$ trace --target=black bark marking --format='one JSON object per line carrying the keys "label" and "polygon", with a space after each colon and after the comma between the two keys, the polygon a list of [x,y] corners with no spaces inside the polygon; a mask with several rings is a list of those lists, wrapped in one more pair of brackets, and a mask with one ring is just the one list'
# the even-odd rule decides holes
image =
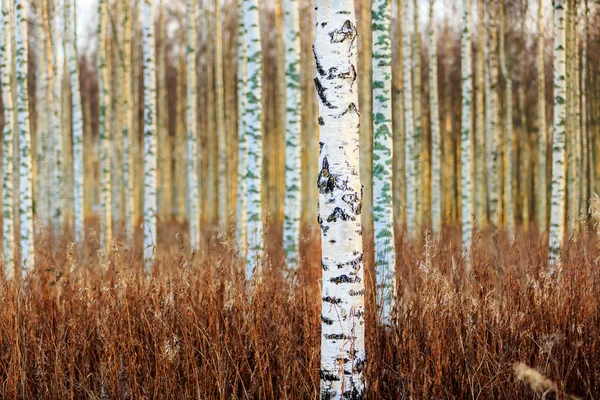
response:
{"label": "black bark marking", "polygon": [[360,278],[352,278],[348,276],[345,274],[344,274],[337,277],[332,278],[331,277],[330,282],[337,284],[344,283],[354,283]]}
{"label": "black bark marking", "polygon": [[322,316],[321,315],[321,320],[324,324],[329,325],[333,325],[334,321],[332,319]]}
{"label": "black bark marking", "polygon": [[345,212],[342,208],[338,207],[335,207],[332,213],[328,216],[327,221],[328,222],[336,222],[339,218],[343,221],[354,221],[355,219],[354,217]]}
{"label": "black bark marking", "polygon": [[345,111],[340,114],[337,118],[339,118],[345,115],[350,113],[354,113],[358,114],[358,110],[355,104],[356,103],[350,103],[350,104]]}
{"label": "black bark marking", "polygon": [[338,381],[340,381],[340,377],[328,371],[322,370],[320,371],[321,379],[323,380],[331,382]]}
{"label": "black bark marking", "polygon": [[341,299],[335,298],[336,297],[327,296],[322,298],[322,301],[330,303],[336,305],[341,304]]}
{"label": "black bark marking", "polygon": [[325,334],[324,337],[329,340],[342,340],[347,339],[349,338],[345,335],[340,333],[335,333],[333,334]]}
{"label": "black bark marking", "polygon": [[364,288],[363,290],[356,291],[352,290],[349,291],[349,295],[352,296],[363,296],[365,291],[364,292]]}
{"label": "black bark marking", "polygon": [[319,172],[318,183],[319,193],[324,194],[331,194],[334,190],[336,186],[336,180],[334,175],[330,173],[328,160],[327,157],[324,157],[322,163],[321,171]]}
{"label": "black bark marking", "polygon": [[322,103],[329,109],[333,109],[337,108],[328,101],[325,94],[325,90],[326,90],[321,84],[318,78],[314,78],[314,79],[316,90]]}
{"label": "black bark marking", "polygon": [[354,25],[350,20],[346,20],[340,29],[335,29],[329,33],[330,39],[330,43],[341,43],[349,39],[350,39],[351,43],[355,39],[356,35],[356,30]]}
{"label": "black bark marking", "polygon": [[325,71],[323,68],[319,58],[316,52],[315,47],[313,44],[312,48],[316,64],[316,68],[319,75],[323,76],[325,75]]}
{"label": "black bark marking", "polygon": [[319,116],[318,118],[318,122],[319,126],[324,126],[325,124],[323,118]]}

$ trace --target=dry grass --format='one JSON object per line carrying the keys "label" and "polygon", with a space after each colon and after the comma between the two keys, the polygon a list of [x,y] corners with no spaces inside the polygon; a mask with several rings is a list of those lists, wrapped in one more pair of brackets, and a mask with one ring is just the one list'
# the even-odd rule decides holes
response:
{"label": "dry grass", "polygon": [[[141,275],[142,262],[119,245],[100,263],[91,239],[79,262],[67,243],[46,237],[40,252],[40,268],[18,287],[0,280],[0,398],[93,398],[316,399],[319,379],[320,312],[318,239],[315,233],[303,244],[308,256],[292,283],[281,279],[281,254],[272,251],[262,284],[255,289],[250,301],[230,243],[209,242],[206,255],[189,260],[178,239],[173,239],[167,256],[161,257],[151,278]],[[583,398],[597,397],[600,392],[600,272],[596,238],[570,243],[559,277],[546,275],[545,248],[535,234],[520,234],[512,245],[501,235],[477,235],[471,278],[466,279],[454,230],[447,229],[441,242],[409,245],[400,244],[399,314],[396,326],[390,331],[376,325],[373,312],[368,317],[368,387],[371,399],[402,398],[513,399],[526,398],[565,398],[566,393]],[[522,361],[539,375],[520,373],[513,367]],[[368,307],[373,310],[373,290],[369,290]],[[530,382],[549,384],[542,392]],[[175,238],[176,226],[162,239]],[[268,241],[271,249],[277,248],[276,239]]]}

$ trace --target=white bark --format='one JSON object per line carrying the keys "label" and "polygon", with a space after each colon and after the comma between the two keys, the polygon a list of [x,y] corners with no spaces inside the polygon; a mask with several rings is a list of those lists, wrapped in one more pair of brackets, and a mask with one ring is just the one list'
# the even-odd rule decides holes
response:
{"label": "white bark", "polygon": [[512,111],[513,107],[512,92],[512,79],[509,71],[507,67],[505,41],[505,20],[504,13],[505,1],[502,0],[500,4],[500,61],[501,69],[506,86],[505,103],[506,112],[505,119],[506,146],[507,150],[507,169],[505,175],[505,180],[504,184],[505,192],[507,225],[509,238],[513,238],[515,231],[515,221],[513,197],[513,183],[515,180],[515,175],[513,155],[513,116]]}
{"label": "white bark", "polygon": [[418,194],[417,185],[418,179],[417,175],[418,171],[417,168],[418,156],[415,136],[416,136],[413,117],[413,83],[411,35],[412,17],[410,0],[404,0],[403,21],[402,25],[403,31],[403,71],[405,137],[406,150],[405,157],[406,169],[406,203],[405,207],[406,219],[406,227],[409,235],[413,238],[417,235],[417,214]]}
{"label": "white bark", "polygon": [[394,244],[394,221],[392,197],[393,167],[392,103],[391,98],[392,83],[391,52],[391,8],[389,0],[374,0],[372,4],[373,66],[373,152],[372,156],[373,164],[373,214],[377,295],[380,317],[384,324],[389,325],[394,306],[396,282],[395,277],[396,256]]}
{"label": "white bark", "polygon": [[262,198],[263,133],[262,122],[262,55],[258,0],[244,0],[244,18],[247,52],[247,67],[248,79],[246,91],[246,133],[248,153],[248,158],[246,178],[247,214],[247,229],[248,245],[246,269],[246,277],[249,281],[254,274],[261,274],[257,269],[260,264],[264,242],[263,233]]}
{"label": "white bark", "polygon": [[14,135],[13,131],[14,123],[13,91],[11,82],[13,53],[12,48],[12,32],[10,20],[11,18],[11,0],[4,0],[2,10],[2,19],[3,41],[0,46],[0,62],[2,69],[2,82],[1,80],[3,99],[4,125],[3,134],[3,253],[4,271],[6,279],[11,279],[15,277],[14,260],[14,171],[13,167],[14,159]]}
{"label": "white bark", "polygon": [[228,156],[227,137],[225,117],[224,91],[223,82],[223,66],[222,53],[223,55],[221,4],[220,0],[215,0],[215,65],[215,78],[217,125],[218,151],[218,169],[219,173],[218,186],[218,221],[220,229],[225,230],[229,230],[229,201],[228,203],[229,189]]}
{"label": "white bark", "polygon": [[432,166],[432,185],[431,189],[432,207],[432,229],[434,234],[439,233],[442,222],[441,199],[442,199],[441,180],[441,144],[440,131],[439,108],[438,80],[437,53],[437,44],[435,28],[434,10],[435,0],[430,0],[429,5],[429,18],[430,22],[429,39],[429,75],[430,97],[431,128]]}
{"label": "white bark", "polygon": [[73,162],[73,176],[74,180],[73,185],[74,211],[73,209],[75,236],[77,242],[81,242],[84,237],[84,199],[83,195],[84,179],[83,152],[83,123],[82,106],[79,79],[78,60],[76,38],[76,0],[66,0],[66,12],[68,64],[72,98]]}
{"label": "white bark", "polygon": [[154,17],[154,6],[152,0],[144,0],[142,18],[143,54],[144,94],[144,196],[144,256],[146,272],[151,269],[156,256],[155,249],[157,242],[157,164],[158,160],[157,143],[157,114],[155,54]]}
{"label": "white bark", "polygon": [[27,27],[26,7],[23,0],[15,0],[15,29],[17,100],[17,120],[19,135],[19,178],[20,218],[20,245],[22,274],[25,275],[29,268],[35,267],[35,259],[33,231],[33,164],[31,146],[28,91],[27,82],[28,72]]}
{"label": "white bark", "polygon": [[107,43],[108,19],[107,0],[99,0],[99,23],[97,36],[99,43],[98,68],[99,106],[99,128],[100,174],[100,205],[99,209],[101,222],[100,247],[104,248],[112,245],[112,209],[111,174],[111,149],[109,124],[110,118],[110,93],[109,89],[110,77],[107,62]]}
{"label": "white bark", "polygon": [[187,54],[186,58],[187,72],[187,83],[186,126],[187,130],[186,139],[186,160],[189,214],[190,236],[190,245],[191,249],[200,249],[200,221],[201,199],[199,190],[198,169],[198,164],[200,155],[198,143],[197,120],[197,83],[196,48],[197,42],[196,19],[196,10],[197,0],[186,0],[187,28]]}
{"label": "white bark", "polygon": [[468,264],[470,261],[470,252],[472,237],[473,221],[472,223],[473,215],[472,205],[473,197],[471,176],[472,178],[471,168],[473,157],[472,135],[473,127],[471,115],[472,105],[472,71],[471,48],[471,27],[472,23],[471,12],[471,0],[462,0],[461,39],[461,63],[462,85],[461,156],[461,193],[462,215],[462,243],[465,250],[465,256]]}
{"label": "white bark", "polygon": [[359,170],[359,130],[357,68],[357,35],[355,21],[354,2],[350,0],[318,0],[316,10],[316,37],[313,49],[316,61],[317,73],[315,83],[319,100],[320,149],[318,186],[319,192],[319,221],[322,232],[322,278],[321,399],[363,399],[365,389],[363,373],[365,359],[364,322],[364,268],[362,242],[361,212],[362,198]]}
{"label": "white bark", "polygon": [[548,204],[547,165],[547,156],[548,134],[546,120],[545,74],[544,49],[545,51],[544,29],[543,0],[539,0],[538,7],[538,39],[537,52],[538,94],[538,132],[539,138],[538,161],[538,174],[537,179],[538,189],[537,212],[538,229],[542,232],[546,231],[548,214],[547,208]]}
{"label": "white bark", "polygon": [[247,69],[247,53],[245,35],[244,17],[243,10],[244,0],[237,0],[237,102],[237,108],[238,150],[238,168],[236,218],[236,235],[239,251],[245,255],[245,251],[247,244],[247,211],[246,188],[247,161],[248,153],[246,133],[246,103]]}
{"label": "white bark", "polygon": [[565,162],[565,135],[566,113],[565,105],[566,99],[566,20],[567,4],[562,0],[555,0],[553,4],[554,8],[554,48],[553,59],[554,81],[554,112],[553,158],[551,190],[551,214],[549,238],[549,260],[552,265],[559,261],[559,252],[564,240],[565,228],[565,187],[566,183]]}
{"label": "white bark", "polygon": [[285,169],[284,229],[283,235],[287,266],[290,270],[294,270],[298,267],[299,259],[300,230],[302,181],[301,172],[301,141],[300,137],[301,129],[302,104],[300,82],[301,63],[300,54],[300,25],[298,0],[284,0],[285,52],[286,98],[286,111],[285,115],[286,133],[285,144],[286,148]]}

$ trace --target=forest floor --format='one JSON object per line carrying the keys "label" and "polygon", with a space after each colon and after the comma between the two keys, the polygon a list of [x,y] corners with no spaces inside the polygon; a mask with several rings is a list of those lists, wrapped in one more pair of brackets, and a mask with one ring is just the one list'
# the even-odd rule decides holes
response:
{"label": "forest floor", "polygon": [[[111,255],[99,258],[93,236],[80,256],[65,241],[46,236],[38,249],[38,267],[20,285],[0,278],[0,398],[87,398],[316,399],[319,391],[320,301],[319,286],[320,270],[319,233],[309,234],[302,243],[304,258],[298,271],[291,279],[282,279],[281,254],[273,250],[265,263],[263,277],[249,293],[231,240],[213,238],[204,251],[190,259],[177,225],[168,229],[153,274],[144,277],[142,261],[116,242]],[[600,274],[598,240],[591,235],[570,242],[564,253],[562,267],[548,274],[547,249],[535,232],[520,232],[512,244],[505,234],[476,234],[471,273],[467,277],[456,230],[446,229],[441,239],[408,244],[403,238],[398,238],[398,317],[391,328],[376,323],[372,265],[367,267],[367,384],[370,399],[394,399],[401,398],[512,399],[553,398],[596,398],[600,392]],[[276,234],[272,231],[266,247],[279,248]]]}

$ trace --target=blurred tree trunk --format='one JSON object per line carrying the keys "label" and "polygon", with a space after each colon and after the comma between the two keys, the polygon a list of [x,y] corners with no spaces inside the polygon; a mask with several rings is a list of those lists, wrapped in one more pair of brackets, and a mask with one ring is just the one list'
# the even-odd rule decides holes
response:
{"label": "blurred tree trunk", "polygon": [[394,306],[396,282],[395,277],[396,254],[394,244],[394,221],[392,195],[393,167],[392,103],[391,99],[392,85],[391,14],[390,0],[372,0],[372,52],[373,66],[372,70],[373,112],[373,147],[372,160],[373,212],[376,278],[377,290],[377,298],[380,316],[384,324],[389,325]]}
{"label": "blurred tree trunk", "polygon": [[484,0],[478,0],[478,30],[476,78],[476,101],[475,108],[477,113],[476,118],[476,133],[475,163],[476,179],[475,186],[476,190],[475,195],[475,211],[476,220],[480,228],[487,224],[487,200],[486,175],[485,133],[485,120],[484,97],[486,83],[484,75],[484,44],[485,40],[484,25]]}
{"label": "blurred tree trunk", "polygon": [[239,249],[244,254],[247,243],[247,217],[246,184],[248,153],[246,130],[246,115],[247,99],[246,95],[247,89],[247,53],[245,33],[246,29],[244,25],[244,0],[237,0],[237,98],[237,102],[238,160],[238,173],[237,190],[238,194],[236,206],[236,236]]}
{"label": "blurred tree trunk", "polygon": [[197,124],[197,66],[196,59],[197,37],[196,22],[197,0],[186,0],[186,29],[187,35],[186,42],[186,71],[187,75],[186,96],[187,100],[186,107],[186,160],[187,182],[187,196],[189,223],[190,249],[200,249],[200,231],[201,197],[199,190],[199,169],[200,151]]}
{"label": "blurred tree trunk", "polygon": [[244,21],[247,56],[247,75],[248,83],[246,87],[246,134],[248,153],[246,181],[247,217],[247,229],[248,247],[246,269],[246,277],[249,281],[254,274],[261,274],[258,269],[264,245],[263,231],[262,198],[263,133],[262,120],[262,54],[258,4],[258,0],[244,0]]}
{"label": "blurred tree trunk", "polygon": [[110,81],[110,75],[108,69],[107,33],[108,27],[108,21],[107,0],[99,0],[99,8],[98,12],[99,18],[98,34],[97,35],[99,43],[98,68],[99,106],[99,132],[101,188],[100,203],[101,224],[100,247],[105,250],[111,246],[112,242],[112,211],[111,180],[111,170],[110,159],[111,149],[109,123],[110,119],[110,105],[111,103],[109,85]]}
{"label": "blurred tree trunk", "polygon": [[35,250],[33,232],[33,164],[31,148],[31,138],[29,112],[28,83],[28,46],[26,6],[22,0],[15,0],[14,4],[15,10],[14,18],[15,22],[15,47],[17,103],[17,114],[19,137],[19,171],[20,231],[21,272],[24,277],[30,267],[33,271],[35,264]]}
{"label": "blurred tree trunk", "polygon": [[146,273],[152,268],[155,258],[155,249],[157,242],[157,165],[158,161],[157,144],[157,106],[155,73],[156,69],[155,64],[154,10],[153,0],[144,0],[143,5],[142,25],[143,45],[144,99],[144,202],[144,256]]}
{"label": "blurred tree trunk", "polygon": [[79,81],[78,56],[76,38],[76,0],[66,0],[66,19],[68,63],[71,91],[73,154],[73,202],[74,228],[76,241],[80,243],[84,238],[84,197],[83,193],[84,183],[83,148],[83,120],[81,95]]}
{"label": "blurred tree trunk", "polygon": [[224,230],[228,229],[229,212],[228,201],[229,176],[228,171],[227,136],[225,121],[225,109],[223,79],[223,53],[221,5],[219,0],[214,0],[215,14],[215,50],[214,54],[215,60],[215,74],[216,112],[218,147],[218,216],[218,222],[220,229]]}
{"label": "blurred tree trunk", "polygon": [[122,72],[124,80],[122,84],[122,112],[124,119],[121,128],[123,140],[123,184],[125,188],[124,221],[124,229],[127,243],[131,243],[134,235],[134,229],[135,223],[133,215],[133,210],[135,209],[134,196],[134,176],[135,160],[133,156],[133,145],[135,138],[133,126],[136,116],[134,112],[133,92],[132,81],[135,77],[132,73],[132,17],[130,0],[123,0],[122,5],[124,36],[124,59],[122,65]]}
{"label": "blurred tree trunk", "polygon": [[413,111],[414,106],[413,97],[413,78],[411,36],[412,25],[411,0],[404,0],[403,19],[403,50],[404,104],[405,138],[406,146],[405,152],[406,170],[406,227],[410,237],[414,240],[418,235],[418,165],[419,155],[417,151],[417,136],[414,124]]}
{"label": "blurred tree trunk", "polygon": [[437,64],[438,60],[434,13],[435,7],[435,0],[430,0],[429,5],[429,19],[430,23],[429,38],[429,51],[430,55],[429,60],[430,100],[431,118],[432,176],[431,194],[432,228],[434,234],[437,234],[440,230],[443,222],[441,210],[441,201],[442,197],[441,184],[441,156],[440,123],[439,117],[438,70]]}
{"label": "blurred tree trunk", "polygon": [[513,110],[512,78],[507,66],[506,56],[505,13],[505,0],[501,0],[500,5],[500,65],[505,84],[505,128],[507,168],[505,174],[504,187],[506,207],[506,218],[508,233],[511,240],[515,233],[515,216],[513,194],[514,187],[516,180],[514,165],[513,148],[514,139],[513,134]]}
{"label": "blurred tree trunk", "polygon": [[552,145],[553,151],[553,163],[551,189],[551,216],[549,238],[549,258],[551,265],[559,261],[559,252],[564,240],[565,228],[565,143],[566,111],[565,107],[567,78],[566,73],[566,20],[567,4],[562,0],[554,0],[554,48],[553,59],[554,81],[554,112],[553,141]]}
{"label": "blurred tree trunk", "polygon": [[462,80],[461,143],[461,189],[462,241],[466,257],[467,265],[470,265],[470,258],[473,226],[472,224],[473,214],[472,205],[473,201],[472,184],[471,180],[472,176],[471,168],[473,157],[472,138],[473,126],[471,114],[472,106],[472,68],[471,45],[471,29],[472,25],[471,6],[471,0],[462,0],[462,7],[461,30],[461,68]]}
{"label": "blurred tree trunk", "polygon": [[301,67],[300,50],[300,25],[298,0],[285,0],[284,4],[285,46],[286,105],[285,120],[285,146],[286,150],[285,161],[285,190],[284,213],[284,248],[286,252],[286,261],[288,269],[295,271],[299,264],[300,229],[302,184],[301,151],[301,127],[302,109],[300,81]]}
{"label": "blurred tree trunk", "polygon": [[539,139],[538,156],[538,172],[537,177],[538,183],[537,214],[537,222],[541,233],[546,230],[548,218],[548,209],[547,211],[548,202],[547,164],[548,132],[546,122],[546,107],[545,84],[545,69],[544,52],[545,48],[544,29],[543,0],[539,0],[538,7],[538,20],[537,69],[538,91],[537,97],[538,113],[538,135]]}
{"label": "blurred tree trunk", "polygon": [[412,21],[413,25],[412,39],[413,55],[412,59],[413,77],[413,89],[414,147],[414,153],[416,177],[415,185],[416,195],[416,230],[415,234],[419,235],[425,220],[427,196],[425,191],[427,174],[424,153],[426,147],[424,141],[422,118],[422,106],[421,93],[422,89],[421,66],[421,39],[419,25],[419,8],[417,0],[413,0],[413,17]]}
{"label": "blurred tree trunk", "polygon": [[0,47],[0,62],[2,69],[3,121],[4,126],[3,131],[3,236],[4,272],[7,279],[12,279],[16,277],[14,261],[15,244],[14,240],[15,236],[14,175],[14,131],[16,115],[13,100],[13,87],[12,82],[14,53],[12,47],[13,28],[11,0],[4,0],[2,14],[3,43]]}

